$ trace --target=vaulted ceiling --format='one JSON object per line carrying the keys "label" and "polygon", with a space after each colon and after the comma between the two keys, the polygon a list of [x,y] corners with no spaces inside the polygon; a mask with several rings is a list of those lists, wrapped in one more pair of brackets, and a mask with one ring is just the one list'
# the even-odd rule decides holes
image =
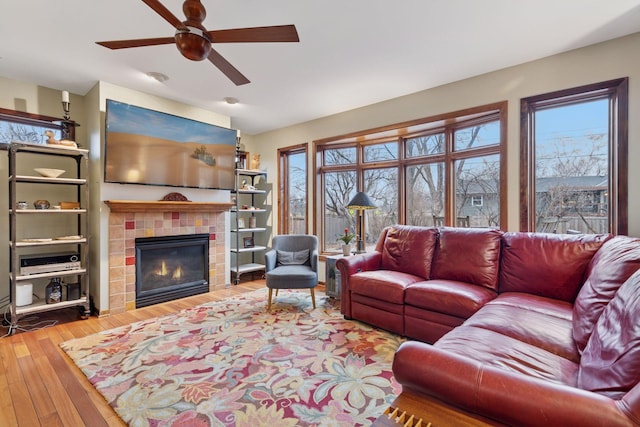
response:
{"label": "vaulted ceiling", "polygon": [[[296,25],[300,43],[241,43],[215,44],[215,49],[250,80],[249,84],[236,86],[208,61],[196,62],[186,60],[172,44],[112,51],[97,45],[96,41],[174,36],[174,28],[140,0],[93,1],[89,0],[21,0],[1,2],[0,7],[3,23],[0,27],[0,75],[83,95],[100,80],[193,105],[231,116],[233,126],[251,135],[337,113],[640,31],[640,0],[540,0],[527,2],[508,0],[330,0],[314,1],[290,0],[201,0],[208,12],[203,25],[209,30],[290,24]],[[177,17],[183,21],[182,0],[160,0]],[[170,79],[163,83],[150,80],[145,74],[150,71],[166,74]],[[235,105],[225,104],[224,97],[236,97],[240,102]]]}

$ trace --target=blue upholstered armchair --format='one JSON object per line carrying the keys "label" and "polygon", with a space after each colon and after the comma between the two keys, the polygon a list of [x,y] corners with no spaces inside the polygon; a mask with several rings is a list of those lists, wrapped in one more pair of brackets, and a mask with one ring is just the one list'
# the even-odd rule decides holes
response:
{"label": "blue upholstered armchair", "polygon": [[266,284],[269,290],[267,311],[271,308],[273,289],[276,289],[276,296],[279,289],[310,289],[313,307],[316,308],[314,288],[318,285],[318,238],[313,235],[294,234],[292,235],[282,235],[274,236],[272,240],[272,247],[265,255]]}

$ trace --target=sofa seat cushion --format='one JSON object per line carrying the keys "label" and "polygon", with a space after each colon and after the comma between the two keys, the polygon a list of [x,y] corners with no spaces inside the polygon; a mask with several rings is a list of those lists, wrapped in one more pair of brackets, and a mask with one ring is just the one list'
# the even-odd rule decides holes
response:
{"label": "sofa seat cushion", "polygon": [[315,287],[318,283],[318,275],[310,266],[300,265],[282,265],[266,273],[268,287],[277,289],[282,288],[298,289]]}
{"label": "sofa seat cushion", "polygon": [[435,228],[401,225],[395,225],[388,228],[386,234],[382,248],[381,269],[386,270],[402,271],[412,275],[420,277],[424,280],[430,279],[430,272],[435,245],[438,235],[438,230]]}
{"label": "sofa seat cushion", "polygon": [[[396,352],[393,363],[393,375],[402,387],[403,391],[411,394],[412,404],[420,408],[420,398],[434,398],[446,404],[445,410],[452,407],[472,413],[475,418],[489,418],[488,425],[533,427],[548,426],[630,427],[638,424],[637,413],[629,411],[629,407],[622,401],[617,402],[603,396],[573,387],[520,374],[502,366],[497,367],[482,360],[476,360],[476,355],[464,356],[441,350],[437,346],[415,341],[408,341],[401,344]],[[448,420],[437,425],[462,425],[455,413]],[[477,422],[463,425],[481,425]],[[522,353],[527,355],[528,349]]]}
{"label": "sofa seat cushion", "polygon": [[600,393],[613,399],[620,399],[640,381],[640,271],[637,271],[621,286],[615,296],[602,312],[585,348],[581,360],[578,384],[581,388]]}
{"label": "sofa seat cushion", "polygon": [[437,279],[410,284],[405,291],[405,304],[427,310],[446,314],[466,319],[472,315],[481,307],[496,297],[496,292],[488,288],[464,282],[449,280],[438,280]]}
{"label": "sofa seat cushion", "polygon": [[439,230],[439,237],[436,245],[431,272],[431,279],[446,279],[470,283],[497,291],[502,231],[495,229],[444,227]]}
{"label": "sofa seat cushion", "polygon": [[579,364],[534,345],[491,330],[470,326],[465,323],[445,335],[433,345],[443,351],[470,358],[482,364],[496,367],[504,370],[555,383],[572,386],[576,386]]}
{"label": "sofa seat cushion", "polygon": [[584,280],[587,267],[593,256],[610,235],[564,235],[541,233],[509,232],[503,234],[503,243],[500,274],[499,279],[499,293],[508,292],[518,292],[529,293],[565,301],[573,302]]}
{"label": "sofa seat cushion", "polygon": [[587,278],[578,295],[573,308],[574,312],[573,336],[580,351],[584,349],[596,323],[605,307],[614,296],[622,284],[636,271],[640,268],[640,238],[625,236],[615,236],[602,245],[600,249],[594,256],[589,265],[587,272]]}
{"label": "sofa seat cushion", "polygon": [[409,305],[404,305],[404,322],[405,334],[407,337],[432,344],[454,328],[462,324],[466,319],[420,308]]}
{"label": "sofa seat cushion", "polygon": [[378,298],[373,298],[356,294],[352,294],[352,318],[384,329],[400,335],[404,335],[404,306],[400,304],[394,304]]}
{"label": "sofa seat cushion", "polygon": [[490,302],[465,322],[465,326],[470,326],[489,330],[515,339],[560,356],[575,363],[579,363],[580,357],[572,336],[572,306],[568,303],[532,295],[511,293],[498,296],[494,301]]}
{"label": "sofa seat cushion", "polygon": [[403,305],[404,301],[405,288],[409,285],[424,279],[410,274],[397,271],[385,270],[374,270],[357,273],[349,277],[349,288],[352,295],[357,294],[377,299],[386,301],[390,303]]}

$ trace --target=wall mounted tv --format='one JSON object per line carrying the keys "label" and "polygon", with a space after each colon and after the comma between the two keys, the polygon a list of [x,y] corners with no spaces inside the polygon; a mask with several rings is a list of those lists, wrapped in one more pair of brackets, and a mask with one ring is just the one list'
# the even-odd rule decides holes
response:
{"label": "wall mounted tv", "polygon": [[105,125],[105,182],[128,184],[143,184],[164,186],[232,190],[234,186],[234,175],[236,148],[236,131],[213,125],[107,99]]}

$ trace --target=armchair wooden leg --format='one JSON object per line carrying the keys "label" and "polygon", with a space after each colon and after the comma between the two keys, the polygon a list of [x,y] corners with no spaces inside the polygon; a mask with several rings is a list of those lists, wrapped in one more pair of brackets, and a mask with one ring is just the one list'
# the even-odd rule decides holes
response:
{"label": "armchair wooden leg", "polygon": [[269,288],[268,295],[268,300],[267,311],[270,311],[271,308],[272,298],[273,289],[271,288]]}
{"label": "armchair wooden leg", "polygon": [[312,305],[315,310],[316,307],[315,296],[315,292],[314,288],[310,288],[310,290],[312,301]]}

